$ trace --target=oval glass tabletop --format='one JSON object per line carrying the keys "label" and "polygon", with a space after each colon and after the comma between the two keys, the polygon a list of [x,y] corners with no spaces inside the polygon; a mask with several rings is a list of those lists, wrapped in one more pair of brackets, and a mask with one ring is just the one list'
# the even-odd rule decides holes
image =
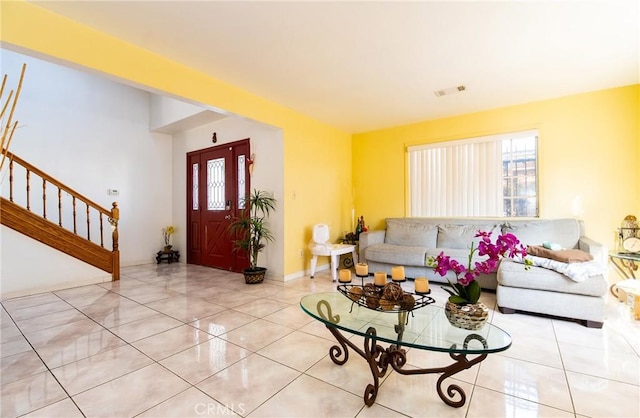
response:
{"label": "oval glass tabletop", "polygon": [[470,354],[483,354],[503,351],[509,348],[512,342],[510,335],[503,330],[489,323],[479,330],[465,330],[451,326],[446,317],[442,306],[428,305],[412,311],[396,312],[383,312],[367,308],[354,303],[343,294],[336,292],[310,294],[303,297],[300,302],[301,307],[307,314],[329,326],[358,335],[371,337],[368,331],[372,326],[376,331],[375,340],[397,345],[433,351]]}

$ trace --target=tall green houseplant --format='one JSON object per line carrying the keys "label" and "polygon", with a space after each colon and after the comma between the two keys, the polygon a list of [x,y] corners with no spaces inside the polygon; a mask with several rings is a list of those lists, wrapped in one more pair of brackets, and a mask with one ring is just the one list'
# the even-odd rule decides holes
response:
{"label": "tall green houseplant", "polygon": [[249,260],[249,268],[244,270],[245,280],[249,283],[257,283],[263,281],[266,268],[257,266],[259,253],[265,248],[266,242],[272,242],[274,238],[267,224],[266,219],[269,215],[271,211],[275,211],[277,200],[265,191],[254,189],[246,201],[246,208],[240,217],[235,220],[230,227],[232,234],[238,238],[234,242],[235,247],[244,251]]}

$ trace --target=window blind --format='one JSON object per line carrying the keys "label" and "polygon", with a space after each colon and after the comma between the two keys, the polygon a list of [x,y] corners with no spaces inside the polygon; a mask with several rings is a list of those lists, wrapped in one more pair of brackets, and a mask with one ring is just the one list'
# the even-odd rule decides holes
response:
{"label": "window blind", "polygon": [[503,165],[502,140],[537,135],[537,131],[522,132],[408,147],[409,187],[409,201],[410,216],[504,217],[503,192]]}

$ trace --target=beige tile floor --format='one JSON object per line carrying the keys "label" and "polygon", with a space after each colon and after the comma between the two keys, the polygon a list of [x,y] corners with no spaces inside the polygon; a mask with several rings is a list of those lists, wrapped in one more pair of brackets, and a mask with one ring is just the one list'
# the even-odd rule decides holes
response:
{"label": "beige tile floor", "polygon": [[[468,395],[466,405],[457,409],[446,406],[436,395],[436,375],[404,376],[391,372],[383,379],[375,405],[366,408],[361,397],[372,376],[362,358],[353,355],[344,366],[336,366],[327,355],[334,341],[326,329],[299,309],[299,298],[311,292],[335,290],[327,271],[285,283],[267,281],[258,285],[246,285],[240,275],[202,267],[179,264],[124,267],[121,282],[79,287],[1,301],[1,416],[71,417],[92,416],[123,417],[187,417],[210,416],[273,417],[496,417],[640,417],[640,321],[632,321],[619,303],[609,298],[605,327],[591,330],[572,322],[529,315],[491,313],[491,321],[513,335],[513,346],[505,352],[490,355],[485,361],[454,377]],[[436,367],[448,362],[446,354],[409,349],[407,367]],[[433,285],[435,302],[441,305],[447,293]],[[495,307],[495,294],[483,292],[483,302]]]}

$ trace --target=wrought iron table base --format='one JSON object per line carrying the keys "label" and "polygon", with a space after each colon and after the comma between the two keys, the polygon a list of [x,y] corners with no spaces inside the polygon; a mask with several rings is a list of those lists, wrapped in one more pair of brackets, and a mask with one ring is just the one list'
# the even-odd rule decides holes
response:
{"label": "wrought iron table base", "polygon": [[[456,361],[448,366],[444,367],[424,369],[414,369],[406,370],[402,368],[406,363],[406,350],[399,345],[392,344],[385,349],[375,341],[377,333],[375,327],[368,327],[364,341],[364,350],[360,349],[352,342],[343,336],[338,329],[329,325],[325,325],[340,345],[331,346],[329,354],[333,362],[338,365],[343,365],[349,360],[349,347],[366,360],[373,375],[373,384],[368,384],[365,390],[363,398],[366,405],[371,406],[375,401],[378,392],[380,378],[384,377],[390,365],[397,373],[405,375],[442,373],[437,382],[437,391],[443,402],[452,407],[462,407],[466,401],[466,395],[463,389],[455,384],[450,384],[447,388],[445,393],[442,388],[443,381],[457,373],[481,362],[487,357],[487,353],[481,354],[469,361],[464,353],[450,353],[450,357]],[[474,339],[481,341],[486,348],[486,344],[480,336],[471,334],[465,339],[464,346]],[[459,400],[454,400],[456,394],[460,396]]]}
{"label": "wrought iron table base", "polygon": [[[635,273],[638,269],[640,265],[640,256],[637,257],[637,261],[634,256],[630,255],[626,256],[630,258],[622,258],[626,255],[616,254],[610,254],[609,258],[611,262],[619,273],[626,279],[636,279]],[[614,297],[619,298],[618,292],[619,290],[618,283],[613,283],[610,287],[610,292]]]}

